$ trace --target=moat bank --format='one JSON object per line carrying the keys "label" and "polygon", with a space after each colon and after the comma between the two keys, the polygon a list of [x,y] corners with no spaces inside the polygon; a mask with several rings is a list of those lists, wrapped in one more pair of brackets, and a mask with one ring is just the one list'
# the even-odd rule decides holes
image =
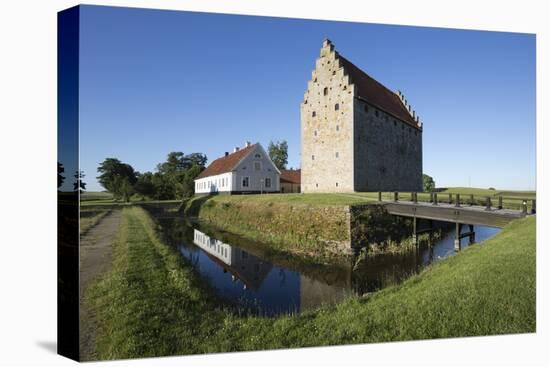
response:
{"label": "moat bank", "polygon": [[300,195],[257,195],[255,196],[221,196],[199,197],[191,199],[183,205],[182,210],[185,216],[192,217],[227,231],[254,240],[270,244],[274,249],[294,254],[324,258],[339,255],[348,255],[360,248],[368,248],[371,253],[381,253],[394,252],[411,248],[413,231],[412,220],[388,214],[384,208],[373,201],[352,199],[347,201],[340,196],[327,195],[318,202],[301,201]]}

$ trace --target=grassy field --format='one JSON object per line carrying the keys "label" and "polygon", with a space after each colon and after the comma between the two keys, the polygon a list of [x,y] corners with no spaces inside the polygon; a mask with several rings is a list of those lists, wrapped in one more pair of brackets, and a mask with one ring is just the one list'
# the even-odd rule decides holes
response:
{"label": "grassy field", "polygon": [[86,293],[87,303],[95,309],[101,326],[97,348],[99,358],[106,359],[250,350],[450,337],[535,332],[535,217],[514,221],[499,234],[481,245],[473,246],[428,268],[400,285],[387,288],[368,297],[352,297],[335,306],[325,306],[307,313],[272,318],[246,317],[224,308],[192,268],[177,251],[165,245],[155,231],[156,225],[143,208],[127,207],[123,209],[123,222],[114,250],[113,269]]}

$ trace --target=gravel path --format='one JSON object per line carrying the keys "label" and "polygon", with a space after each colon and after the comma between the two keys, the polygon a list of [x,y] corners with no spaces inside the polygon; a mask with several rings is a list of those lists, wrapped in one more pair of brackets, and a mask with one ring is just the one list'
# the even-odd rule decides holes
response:
{"label": "gravel path", "polygon": [[116,209],[107,215],[97,224],[82,236],[80,242],[80,348],[80,359],[83,361],[96,359],[95,352],[95,340],[97,327],[94,309],[89,309],[84,303],[84,295],[86,290],[93,280],[110,269],[112,262],[112,246],[119,228],[121,217],[121,210]]}

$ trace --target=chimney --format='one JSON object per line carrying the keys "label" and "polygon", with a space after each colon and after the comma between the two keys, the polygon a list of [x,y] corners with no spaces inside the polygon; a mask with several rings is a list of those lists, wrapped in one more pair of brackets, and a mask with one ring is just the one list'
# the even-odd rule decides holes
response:
{"label": "chimney", "polygon": [[225,154],[225,156],[226,158],[229,154],[230,153],[226,151]]}
{"label": "chimney", "polygon": [[233,152],[235,153],[239,151],[240,148],[237,146],[235,147]]}
{"label": "chimney", "polygon": [[250,141],[246,141],[245,143],[245,147],[249,147],[251,144],[251,142]]}

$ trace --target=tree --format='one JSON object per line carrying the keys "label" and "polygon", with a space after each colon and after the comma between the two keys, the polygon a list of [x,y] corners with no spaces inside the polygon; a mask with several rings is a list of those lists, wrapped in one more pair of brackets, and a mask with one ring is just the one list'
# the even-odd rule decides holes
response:
{"label": "tree", "polygon": [[142,174],[137,173],[137,181],[135,185],[134,184],[134,189],[137,194],[141,195],[143,201],[147,197],[151,198],[154,196],[155,190],[153,183],[153,174],[150,172],[146,172]]}
{"label": "tree", "polygon": [[86,183],[81,180],[85,177],[85,173],[84,175],[83,171],[76,171],[75,175],[73,176],[76,180],[73,184],[73,191],[77,191],[84,192],[85,190]]}
{"label": "tree", "polygon": [[187,197],[192,196],[194,192],[194,178],[203,170],[207,160],[206,154],[198,153],[193,153],[186,155],[182,152],[170,152],[167,156],[166,161],[157,165],[157,172],[153,176],[152,180],[155,192],[155,198],[160,200],[171,199],[181,199]]}
{"label": "tree", "polygon": [[121,187],[125,177],[127,179],[130,185],[134,185],[137,181],[136,173],[131,165],[122,162],[115,158],[106,158],[99,166],[97,170],[101,174],[97,178],[100,184],[108,191],[114,194],[115,198],[120,197]]}
{"label": "tree", "polygon": [[288,145],[286,140],[275,143],[271,140],[268,147],[268,154],[271,159],[278,169],[286,169],[286,165],[288,164]]}
{"label": "tree", "polygon": [[122,197],[125,202],[129,202],[132,195],[133,195],[134,191],[133,185],[132,185],[127,177],[121,178],[120,193]]}
{"label": "tree", "polygon": [[57,180],[58,188],[60,188],[63,184],[65,178],[62,174],[65,170],[63,166],[64,165],[59,162],[58,161],[57,174]]}
{"label": "tree", "polygon": [[435,190],[435,183],[434,179],[430,176],[426,174],[424,174],[422,175],[423,185],[423,190],[426,192],[431,192]]}

